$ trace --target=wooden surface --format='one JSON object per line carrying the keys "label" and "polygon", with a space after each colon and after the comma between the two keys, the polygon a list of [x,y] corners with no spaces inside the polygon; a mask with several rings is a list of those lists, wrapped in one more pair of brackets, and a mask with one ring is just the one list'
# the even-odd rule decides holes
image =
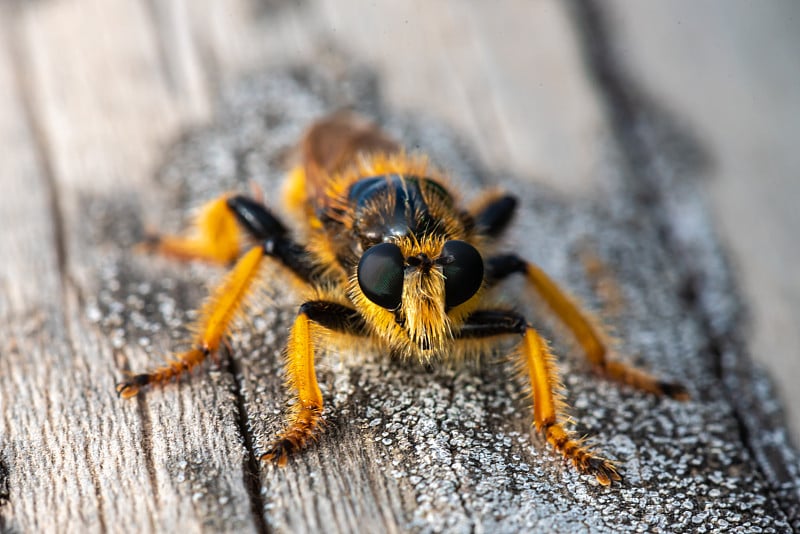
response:
{"label": "wooden surface", "polygon": [[[629,29],[643,26],[618,2],[609,13],[583,2],[503,2],[502,9],[480,3],[397,3],[366,6],[360,2],[42,0],[0,3],[0,222],[0,319],[5,326],[0,345],[0,398],[3,416],[0,457],[0,529],[12,531],[224,530],[233,531],[339,530],[602,529],[743,525],[780,529],[797,520],[797,464],[770,387],[750,366],[747,327],[697,179],[731,167],[702,168],[694,141],[663,131],[663,103],[680,118],[683,100],[632,82],[651,75],[649,56],[623,53],[646,38]],[[470,186],[501,183],[519,190],[530,213],[515,236],[523,250],[594,306],[603,304],[573,256],[588,242],[617,272],[630,309],[612,322],[623,335],[624,352],[652,370],[684,380],[697,398],[687,405],[658,401],[598,380],[572,357],[563,363],[579,429],[596,435],[610,455],[623,459],[629,484],[611,493],[559,466],[557,459],[528,432],[529,416],[502,366],[423,372],[368,354],[331,358],[321,374],[331,425],[319,446],[280,471],[254,461],[281,422],[280,350],[295,300],[277,290],[262,317],[234,341],[234,355],[181,383],[128,403],[115,398],[112,386],[123,370],[158,363],[180,340],[180,327],[219,271],[141,258],[129,252],[146,223],[177,229],[195,204],[228,187],[245,189],[252,178],[273,192],[290,145],[307,123],[330,107],[349,103],[384,121],[411,145],[420,144]],[[711,190],[725,239],[751,257],[729,212],[737,208]],[[780,304],[797,323],[796,284],[789,264],[768,277],[783,280]],[[743,260],[745,285],[760,311],[778,298],[755,290],[765,273]],[[717,157],[731,145],[700,128],[700,142]],[[770,348],[790,361],[797,356],[796,335]],[[774,222],[778,249],[796,250]],[[765,198],[760,212],[791,218]],[[737,195],[759,202],[745,187]]]}
{"label": "wooden surface", "polygon": [[704,183],[721,237],[728,247],[751,314],[752,337],[749,342],[754,358],[771,371],[787,408],[794,443],[800,443],[800,388],[796,387],[800,372],[800,278],[792,267],[800,262],[796,234],[800,226],[800,212],[795,208],[800,198],[800,153],[794,148],[800,133],[800,67],[794,59],[800,49],[797,27],[800,20],[800,4],[791,0],[774,1],[767,9],[759,9],[746,1],[697,3],[687,0],[667,3],[616,2],[611,12],[618,23],[618,48],[648,92],[695,132],[708,151],[711,160]]}

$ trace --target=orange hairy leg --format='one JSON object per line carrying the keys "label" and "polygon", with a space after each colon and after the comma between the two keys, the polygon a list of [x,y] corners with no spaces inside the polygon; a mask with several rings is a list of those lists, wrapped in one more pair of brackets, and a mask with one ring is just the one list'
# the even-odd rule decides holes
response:
{"label": "orange hairy leg", "polygon": [[620,481],[621,477],[612,463],[593,452],[571,433],[564,428],[559,420],[559,413],[562,402],[556,391],[560,386],[554,359],[546,343],[533,328],[528,327],[523,338],[522,349],[523,367],[527,369],[530,380],[534,405],[534,422],[536,429],[544,435],[549,443],[581,472],[594,475],[600,484],[607,486],[613,481]]}
{"label": "orange hairy leg", "polygon": [[608,344],[602,331],[588,315],[582,312],[572,300],[541,268],[514,255],[502,255],[487,259],[489,283],[495,283],[514,273],[522,273],[559,319],[572,333],[588,359],[600,372],[612,379],[654,394],[664,395],[680,400],[688,400],[688,392],[682,385],[660,380],[646,372],[620,362],[608,360]]}
{"label": "orange hairy leg", "polygon": [[252,247],[238,262],[222,283],[213,291],[210,297],[203,305],[200,311],[198,320],[194,326],[196,332],[193,347],[165,365],[144,373],[134,375],[117,385],[116,390],[121,397],[128,398],[136,395],[145,386],[167,382],[192,369],[204,361],[207,356],[217,351],[232,323],[242,309],[257,277],[264,255],[264,249],[260,247]]}
{"label": "orange hairy leg", "polygon": [[262,456],[262,460],[272,461],[284,466],[290,454],[305,447],[309,441],[314,439],[321,420],[323,403],[314,368],[314,344],[312,338],[312,324],[305,313],[300,313],[297,317],[291,331],[286,351],[286,370],[287,386],[296,392],[296,401],[289,414],[286,428],[282,431],[266,453]]}
{"label": "orange hairy leg", "polygon": [[322,301],[308,301],[301,306],[292,328],[286,350],[286,386],[296,394],[296,401],[288,414],[286,427],[278,436],[261,458],[266,461],[271,461],[283,466],[291,454],[306,447],[310,441],[315,440],[322,420],[323,401],[316,377],[314,365],[315,357],[315,330],[321,328],[332,330],[345,334],[362,336],[367,334],[367,328],[362,317],[353,309],[337,303]]}
{"label": "orange hairy leg", "polygon": [[141,247],[147,250],[182,260],[202,260],[227,265],[236,260],[242,245],[243,237],[235,216],[228,205],[229,195],[224,195],[202,206],[194,220],[192,233],[187,236],[157,235],[149,235]]}
{"label": "orange hairy leg", "polygon": [[520,347],[520,361],[522,370],[529,380],[533,401],[534,425],[550,444],[581,472],[594,475],[601,484],[606,486],[621,479],[613,463],[593,452],[571,433],[564,428],[561,419],[563,403],[559,393],[561,386],[553,356],[546,343],[521,315],[514,312],[501,310],[479,310],[471,314],[466,320],[458,334],[459,339],[475,339],[507,334],[517,334],[522,336]]}
{"label": "orange hairy leg", "polygon": [[[252,248],[242,256],[224,280],[212,293],[200,310],[198,321],[194,325],[195,336],[192,349],[178,355],[176,359],[163,366],[148,372],[135,375],[117,385],[117,392],[124,398],[134,396],[146,385],[166,382],[197,366],[218,349],[228,332],[234,320],[241,312],[245,305],[259,274],[259,269],[265,256],[272,256],[302,280],[308,282],[316,269],[305,248],[293,241],[288,235],[286,227],[260,202],[241,195],[222,196],[206,205],[198,218],[198,237],[183,241],[177,238],[185,252],[195,246],[205,252],[194,254],[185,253],[184,258],[200,258],[233,261],[238,253],[240,234],[244,231],[252,239],[258,240],[262,245]],[[167,250],[155,249],[170,254],[178,249]],[[224,242],[220,247],[215,244],[215,238]],[[171,242],[162,237],[161,244]]]}
{"label": "orange hairy leg", "polygon": [[608,347],[599,328],[594,324],[542,269],[531,262],[526,265],[526,277],[560,319],[574,335],[590,362],[610,378],[654,394],[665,395],[681,400],[688,400],[688,391],[681,385],[660,380],[646,372],[620,362],[607,360]]}

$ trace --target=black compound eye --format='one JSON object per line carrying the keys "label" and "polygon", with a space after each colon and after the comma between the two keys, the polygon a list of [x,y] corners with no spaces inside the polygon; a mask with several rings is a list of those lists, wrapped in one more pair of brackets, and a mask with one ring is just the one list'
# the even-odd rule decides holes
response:
{"label": "black compound eye", "polygon": [[359,285],[363,293],[369,300],[386,309],[396,309],[401,303],[404,273],[404,258],[398,246],[391,243],[382,243],[367,249],[360,259],[357,271],[357,277]]}
{"label": "black compound eye", "polygon": [[483,261],[478,251],[468,243],[458,240],[452,240],[445,243],[440,257],[436,262],[441,264],[445,280],[445,299],[447,307],[454,307],[467,301],[477,292],[483,282],[484,270]]}

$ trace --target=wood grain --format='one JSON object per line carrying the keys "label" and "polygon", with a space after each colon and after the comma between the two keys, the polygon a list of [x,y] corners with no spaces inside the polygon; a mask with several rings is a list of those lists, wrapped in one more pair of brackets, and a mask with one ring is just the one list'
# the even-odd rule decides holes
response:
{"label": "wood grain", "polygon": [[[0,344],[0,531],[192,531],[554,531],[707,526],[784,529],[797,520],[796,468],[791,449],[739,434],[745,427],[784,437],[781,421],[758,417],[774,404],[753,408],[756,424],[747,426],[724,386],[709,339],[733,339],[739,303],[719,294],[733,287],[701,199],[671,212],[672,196],[652,210],[629,192],[638,169],[625,163],[626,139],[613,122],[613,108],[586,63],[582,11],[566,10],[558,2],[508,2],[503,10],[458,3],[369,5],[358,2],[47,0],[0,4],[0,147],[0,251],[0,318],[5,326]],[[280,353],[299,298],[276,285],[265,295],[264,310],[233,339],[232,352],[181,383],[124,403],[112,391],[122,372],[157,364],[185,338],[182,327],[221,271],[201,265],[183,266],[131,252],[146,224],[178,230],[196,205],[222,191],[262,184],[272,203],[293,144],[313,118],[345,104],[376,118],[411,147],[422,147],[462,181],[465,192],[500,183],[520,194],[525,213],[512,241],[595,309],[603,305],[574,256],[588,244],[616,273],[627,308],[613,321],[623,340],[620,356],[687,383],[696,399],[686,404],[656,400],[597,379],[575,358],[564,359],[562,368],[579,431],[594,434],[605,451],[622,461],[628,484],[609,492],[564,467],[530,431],[530,412],[506,361],[425,370],[357,350],[329,354],[319,365],[329,427],[319,444],[281,470],[256,462],[279,425],[284,404]],[[768,382],[751,376],[747,351],[724,345],[727,365],[758,402],[771,399]],[[672,260],[685,246],[710,251],[675,267]],[[697,274],[704,275],[694,302],[683,294]],[[684,169],[681,154],[659,162],[659,169]],[[570,352],[557,330],[547,329],[560,353]],[[639,145],[649,166],[655,162],[653,147]],[[663,240],[663,228],[678,230],[682,239]],[[658,121],[642,131],[658,135]]]}
{"label": "wood grain", "polygon": [[[691,2],[676,2],[663,12],[662,6],[620,5],[611,10],[619,19],[619,44],[630,52],[625,58],[650,93],[670,109],[680,110],[681,120],[702,137],[714,159],[706,171],[706,186],[717,226],[729,247],[752,314],[752,337],[750,343],[755,359],[772,371],[785,404],[795,444],[800,442],[800,391],[795,385],[800,374],[800,278],[785,268],[800,263],[800,247],[796,246],[796,232],[800,225],[800,214],[795,207],[800,194],[800,182],[795,175],[800,163],[800,155],[794,148],[794,140],[800,136],[800,125],[794,118],[800,114],[800,71],[791,61],[799,43],[794,24],[800,17],[800,7],[792,2],[780,2],[766,10],[753,10],[747,2],[727,2],[725,19],[712,15],[720,5],[707,4],[690,18],[680,15],[695,7]],[[628,16],[638,22],[628,24]]]}

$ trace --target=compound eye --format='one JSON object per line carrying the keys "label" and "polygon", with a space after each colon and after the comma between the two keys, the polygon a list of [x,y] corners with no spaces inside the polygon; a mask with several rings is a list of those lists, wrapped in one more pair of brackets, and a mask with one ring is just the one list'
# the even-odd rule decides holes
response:
{"label": "compound eye", "polygon": [[483,261],[478,251],[468,243],[458,240],[446,241],[443,247],[441,256],[436,262],[441,264],[445,280],[445,299],[447,307],[455,307],[469,300],[478,290],[483,282],[484,270]]}
{"label": "compound eye", "polygon": [[404,258],[398,246],[391,243],[381,243],[366,250],[360,259],[357,271],[357,277],[360,288],[366,297],[375,304],[387,309],[393,309],[398,308],[401,302],[404,273]]}

